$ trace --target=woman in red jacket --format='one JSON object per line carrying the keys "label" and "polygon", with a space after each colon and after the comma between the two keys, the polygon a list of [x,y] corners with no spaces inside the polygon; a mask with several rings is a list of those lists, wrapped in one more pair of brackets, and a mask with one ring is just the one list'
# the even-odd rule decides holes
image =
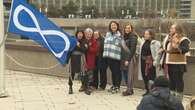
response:
{"label": "woman in red jacket", "polygon": [[93,81],[93,72],[96,66],[95,63],[95,58],[98,51],[98,47],[97,40],[93,38],[93,30],[91,28],[87,28],[85,31],[85,35],[86,39],[88,42],[88,49],[86,55],[86,61],[85,70],[84,81],[85,93],[88,95],[90,95],[92,91],[91,90],[89,87],[89,83],[90,85]]}

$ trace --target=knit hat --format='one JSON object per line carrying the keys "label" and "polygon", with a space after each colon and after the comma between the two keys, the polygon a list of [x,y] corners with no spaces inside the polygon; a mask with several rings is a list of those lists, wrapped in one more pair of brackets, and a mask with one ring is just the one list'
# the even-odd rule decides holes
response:
{"label": "knit hat", "polygon": [[163,76],[159,76],[159,77],[155,79],[154,84],[155,87],[169,87],[169,80]]}

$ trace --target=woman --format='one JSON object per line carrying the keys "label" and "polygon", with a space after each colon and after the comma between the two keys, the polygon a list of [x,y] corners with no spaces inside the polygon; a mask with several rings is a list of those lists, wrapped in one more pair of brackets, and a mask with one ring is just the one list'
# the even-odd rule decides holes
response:
{"label": "woman", "polygon": [[121,78],[120,66],[121,54],[121,39],[122,41],[121,33],[119,28],[119,24],[115,21],[111,21],[109,25],[109,32],[106,33],[106,36],[104,42],[104,46],[103,57],[106,58],[106,67],[105,67],[106,69],[109,65],[112,75],[112,86],[109,91],[109,92],[116,93],[118,92],[120,88]]}
{"label": "woman", "polygon": [[[141,56],[140,54],[139,59],[139,79],[143,79],[144,81],[146,92],[142,95],[145,95],[149,93],[149,88],[150,90],[149,83],[150,82],[152,83],[156,77],[156,72],[158,61],[157,62],[158,58],[158,53],[161,45],[159,41],[155,40],[155,35],[153,31],[154,30],[149,29],[144,32],[144,39],[140,47]],[[141,76],[143,77],[140,77]]]}
{"label": "woman", "polygon": [[133,26],[131,24],[127,24],[124,28],[124,45],[122,42],[122,48],[123,46],[122,53],[121,70],[123,76],[127,85],[127,90],[123,92],[123,96],[133,95],[131,94],[135,93],[133,91],[133,81],[136,70],[136,58],[135,58],[137,42],[137,37],[133,31]]}
{"label": "woman", "polygon": [[182,25],[174,24],[173,24],[170,29],[170,34],[165,38],[163,42],[163,46],[161,50],[162,53],[161,64],[165,70],[166,69],[167,69],[170,82],[170,88],[173,94],[177,96],[178,98],[182,100],[183,98],[184,82],[183,78],[184,72],[186,72],[187,71],[186,66],[187,62],[186,57],[186,53],[189,52],[190,44],[190,40],[183,34],[183,30],[181,26]]}
{"label": "woman", "polygon": [[87,28],[85,31],[85,35],[86,39],[88,42],[88,49],[86,55],[86,63],[85,67],[84,80],[85,93],[88,95],[90,95],[92,91],[90,87],[89,87],[90,85],[93,81],[93,72],[96,66],[95,63],[95,58],[98,51],[98,48],[97,41],[98,40],[94,39],[93,34],[93,30],[91,28]]}
{"label": "woman", "polygon": [[85,54],[87,50],[87,46],[86,48],[85,46],[87,43],[84,37],[84,32],[80,30],[77,31],[75,36],[76,36],[78,43],[77,41],[77,45],[71,54],[70,69],[71,76],[70,74],[69,78],[69,94],[73,94],[73,90],[72,86],[73,84],[72,80],[74,80],[75,73],[83,74],[84,70],[84,66],[83,66],[85,63]]}
{"label": "woman", "polygon": [[[105,59],[103,57],[104,40],[104,39],[101,35],[99,31],[95,31],[94,33],[94,37],[97,41],[98,47],[98,49],[99,47],[98,52],[96,56],[96,67],[94,71],[93,78],[93,82],[92,84],[93,88],[97,89],[99,88],[101,90],[105,90],[107,82],[107,73],[105,67]],[[99,78],[100,75],[100,80]]]}

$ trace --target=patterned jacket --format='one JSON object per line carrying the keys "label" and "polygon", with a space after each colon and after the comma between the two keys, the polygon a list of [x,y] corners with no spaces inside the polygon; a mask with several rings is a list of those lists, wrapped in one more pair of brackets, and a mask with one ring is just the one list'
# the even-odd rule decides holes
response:
{"label": "patterned jacket", "polygon": [[106,35],[104,42],[104,48],[103,57],[105,57],[117,60],[121,60],[121,43],[122,37],[121,39],[121,34],[118,30],[117,32],[112,34],[111,32],[108,32]]}

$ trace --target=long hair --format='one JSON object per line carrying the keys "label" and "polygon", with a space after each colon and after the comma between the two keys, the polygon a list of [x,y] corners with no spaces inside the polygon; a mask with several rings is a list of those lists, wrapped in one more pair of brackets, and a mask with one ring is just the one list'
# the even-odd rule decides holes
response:
{"label": "long hair", "polygon": [[84,32],[83,30],[77,30],[75,34],[76,39],[78,37],[78,33],[80,33],[80,31],[83,35],[82,39],[86,38],[85,37]]}
{"label": "long hair", "polygon": [[131,28],[131,32],[134,32],[134,28],[132,24],[131,23],[127,23],[124,27],[123,31],[125,34],[125,28],[128,26],[132,27]]}
{"label": "long hair", "polygon": [[178,38],[184,37],[184,31],[181,24],[174,24],[175,26],[176,33]]}
{"label": "long hair", "polygon": [[120,30],[119,23],[116,21],[111,21],[109,24],[109,32],[111,32],[113,34],[111,27],[111,24],[114,23],[117,25],[117,30],[115,30],[120,32]]}
{"label": "long hair", "polygon": [[155,40],[155,33],[153,29],[148,29],[144,31],[147,32],[145,31],[149,32],[150,36],[151,36],[151,40]]}
{"label": "long hair", "polygon": [[[124,35],[124,37],[127,35],[127,33],[125,32],[125,30],[127,26],[130,26],[131,29],[131,32],[130,33],[134,33],[134,28],[133,25],[131,23],[128,23],[124,26],[124,28],[123,28],[123,35]],[[129,33],[128,34],[129,34]]]}

